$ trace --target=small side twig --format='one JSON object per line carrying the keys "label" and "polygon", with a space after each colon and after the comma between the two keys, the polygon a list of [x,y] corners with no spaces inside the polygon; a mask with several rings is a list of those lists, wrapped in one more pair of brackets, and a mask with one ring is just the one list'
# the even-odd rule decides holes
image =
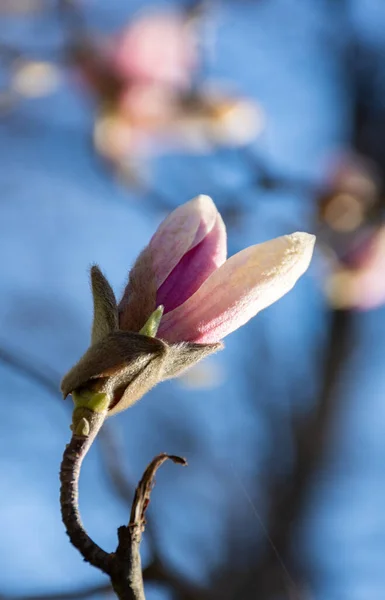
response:
{"label": "small side twig", "polygon": [[[134,498],[135,490],[135,485],[127,475],[123,457],[124,452],[119,443],[116,430],[107,422],[103,427],[98,436],[99,445],[101,448],[102,463],[110,484],[117,497],[123,502],[125,506],[131,506]],[[153,523],[146,519],[146,541],[149,546],[151,555],[156,563],[162,563],[160,550],[158,546],[156,533],[154,530]]]}
{"label": "small side twig", "polygon": [[161,465],[168,459],[172,460],[175,464],[187,465],[186,459],[180,457],[163,453],[154,458],[145,471],[143,476],[136,489],[128,526],[123,526],[118,529],[118,535],[119,543],[115,555],[114,573],[111,578],[114,589],[121,600],[145,600],[139,548],[145,525],[145,513],[150,501],[150,496],[156,472]]}
{"label": "small side twig", "polygon": [[[169,569],[163,559],[161,550],[159,546],[156,533],[153,526],[151,528],[147,517],[146,520],[146,538],[149,543],[152,560],[150,564],[143,570],[143,578],[145,582],[155,582],[160,583],[172,589],[178,600],[194,600],[205,597],[202,588],[194,585],[190,582],[184,579],[180,574],[176,575],[173,571]],[[122,459],[122,450],[116,440],[116,433],[112,427],[108,424],[104,425],[98,437],[100,443],[102,448],[102,455],[104,467],[115,492],[126,506],[132,504],[135,491],[135,487],[127,477],[126,471]]]}

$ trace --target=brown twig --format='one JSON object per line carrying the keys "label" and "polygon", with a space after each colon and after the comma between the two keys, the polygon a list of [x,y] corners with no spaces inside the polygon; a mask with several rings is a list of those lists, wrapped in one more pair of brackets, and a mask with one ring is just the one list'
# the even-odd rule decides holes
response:
{"label": "brown twig", "polygon": [[115,555],[116,559],[114,572],[112,578],[112,582],[114,589],[121,600],[145,600],[141,568],[140,551],[140,544],[145,525],[145,513],[149,505],[151,492],[154,482],[156,472],[161,465],[168,459],[172,460],[174,463],[186,466],[187,464],[186,460],[177,456],[164,454],[161,454],[154,458],[145,471],[143,476],[136,489],[134,500],[132,506],[129,524],[118,529],[118,535],[119,543]]}
{"label": "brown twig", "polygon": [[144,527],[145,521],[145,513],[149,505],[151,492],[154,482],[155,475],[160,466],[168,459],[175,463],[183,466],[187,466],[187,462],[186,459],[173,455],[162,453],[153,459],[147,468],[136,490],[131,512],[129,526],[134,527]]}
{"label": "brown twig", "polygon": [[[135,485],[131,482],[126,473],[123,458],[123,451],[118,442],[115,428],[108,422],[103,427],[98,435],[99,447],[101,448],[102,462],[106,475],[116,494],[126,506],[132,505],[135,492]],[[157,563],[162,563],[160,550],[159,550],[155,533],[152,523],[146,520],[146,539],[150,546],[151,553],[153,560]]]}
{"label": "brown twig", "polygon": [[[143,571],[143,577],[145,582],[155,581],[167,585],[174,593],[179,600],[195,600],[204,596],[203,590],[191,584],[191,582],[187,581],[180,575],[176,575],[173,571],[168,568],[163,559],[161,549],[158,544],[156,535],[154,529],[146,518],[146,540],[149,542],[152,561]],[[98,436],[98,440],[102,450],[102,459],[106,473],[116,493],[126,506],[132,504],[135,492],[134,484],[132,485],[126,474],[123,462],[121,449],[116,441],[116,437],[115,432],[111,425],[107,422],[101,430]]]}

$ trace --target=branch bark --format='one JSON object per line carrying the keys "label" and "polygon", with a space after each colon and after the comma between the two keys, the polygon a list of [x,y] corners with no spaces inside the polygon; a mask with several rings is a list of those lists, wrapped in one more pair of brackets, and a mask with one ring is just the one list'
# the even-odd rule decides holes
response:
{"label": "branch bark", "polygon": [[78,506],[78,491],[80,471],[83,460],[92,442],[87,436],[74,434],[71,439],[64,452],[60,473],[61,487],[60,501],[61,505],[62,519],[71,542],[79,551],[85,560],[108,575],[111,573],[113,557],[100,548],[88,535],[82,523]]}

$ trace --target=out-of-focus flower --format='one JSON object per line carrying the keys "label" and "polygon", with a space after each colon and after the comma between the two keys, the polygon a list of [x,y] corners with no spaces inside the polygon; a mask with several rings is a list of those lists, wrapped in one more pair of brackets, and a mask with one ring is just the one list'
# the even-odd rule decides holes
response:
{"label": "out-of-focus flower", "polygon": [[223,221],[212,200],[206,196],[200,196],[174,210],[161,224],[148,245],[140,255],[131,271],[121,302],[117,305],[112,289],[97,267],[91,270],[94,301],[94,318],[91,347],[72,370],[62,380],[63,395],[84,390],[107,394],[109,398],[109,413],[114,414],[131,405],[159,381],[177,376],[206,356],[220,349],[224,337],[245,323],[257,313],[279,299],[291,289],[310,264],[315,237],[306,233],[294,233],[245,249],[226,261],[226,231]]}
{"label": "out-of-focus flower", "polygon": [[99,98],[99,110],[94,131],[94,142],[98,152],[120,169],[130,163],[133,156],[145,158],[150,155],[178,150],[201,152],[211,151],[215,146],[239,146],[251,142],[259,133],[263,125],[262,111],[255,101],[229,94],[213,84],[194,85],[194,75],[199,63],[197,48],[197,22],[174,12],[160,12],[142,16],[131,23],[119,34],[102,46],[96,42],[77,53],[76,62],[83,79]]}
{"label": "out-of-focus flower", "polygon": [[1,83],[0,96],[0,112],[7,112],[13,109],[22,100],[26,98],[30,99],[43,97],[55,92],[60,83],[60,71],[57,65],[50,62],[31,59],[13,47],[5,44],[0,50]]}
{"label": "out-of-focus flower", "polygon": [[262,130],[264,125],[264,113],[257,103],[249,99],[226,95],[213,85],[201,87],[199,94],[182,99],[182,108],[185,103],[184,109],[174,115],[174,122],[170,131],[177,135],[187,148],[200,152],[212,151],[216,146],[237,147],[251,143]]}
{"label": "out-of-focus flower", "polygon": [[375,167],[370,161],[357,154],[352,153],[338,159],[327,183],[328,192],[320,199],[320,218],[330,229],[338,234],[350,234],[366,224],[370,212],[378,201],[379,183]]}
{"label": "out-of-focus flower", "polygon": [[385,226],[381,224],[382,219],[380,208],[380,181],[374,165],[363,157],[357,154],[352,153],[339,160],[330,179],[327,192],[320,200],[320,248],[324,250],[328,262],[329,270],[325,282],[326,295],[334,308],[353,309],[364,310],[377,307],[385,302],[385,285],[383,275],[385,264]]}
{"label": "out-of-focus flower", "polygon": [[12,89],[18,94],[25,97],[35,98],[47,95],[56,90],[60,80],[60,76],[58,68],[53,64],[46,62],[20,60],[15,62],[13,66],[13,73],[11,83]]}
{"label": "out-of-focus flower", "polygon": [[337,264],[329,276],[326,289],[328,297],[335,308],[346,309],[367,310],[382,306],[385,302],[385,226],[381,225],[372,235],[366,246],[361,248],[361,253],[355,252],[354,262],[351,260],[349,265]]}
{"label": "out-of-focus flower", "polygon": [[196,47],[197,42],[195,32],[191,22],[181,15],[174,13],[160,13],[149,16],[144,16],[137,19],[117,36],[111,50],[111,62],[114,66],[117,73],[125,80],[133,79],[138,82],[147,83],[156,83],[169,86],[182,88],[189,87],[192,73],[198,62]]}

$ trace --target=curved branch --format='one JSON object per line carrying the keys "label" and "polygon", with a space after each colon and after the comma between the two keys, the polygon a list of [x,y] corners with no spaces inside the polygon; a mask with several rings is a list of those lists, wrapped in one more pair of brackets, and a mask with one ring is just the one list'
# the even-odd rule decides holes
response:
{"label": "curved branch", "polygon": [[[82,462],[93,440],[88,439],[84,436],[74,435],[64,454],[60,477],[61,481],[62,516],[70,539],[81,552],[79,545],[92,543],[88,551],[96,551],[98,556],[109,557],[106,562],[113,561],[114,554],[106,553],[90,539],[82,524],[78,508],[78,481]],[[36,361],[18,349],[14,351],[6,347],[0,346],[0,361],[53,394],[59,397],[59,375],[46,364],[36,365]],[[143,577],[145,581],[158,583],[171,587],[181,600],[193,600],[202,596],[203,590],[194,586],[189,582],[167,570],[156,550],[153,562],[143,570]],[[87,598],[98,592],[108,594],[113,588],[108,585],[81,590],[58,593],[53,592],[45,595],[38,595],[11,597],[0,593],[0,600],[71,600],[77,598]],[[121,496],[126,501],[132,499],[131,489],[127,482],[123,482],[124,489],[119,490]],[[109,467],[117,456],[116,447],[107,461]],[[80,540],[80,544],[73,542],[72,533]],[[73,450],[76,456],[75,466],[71,457]],[[107,444],[113,440],[111,433],[107,438]],[[122,468],[120,464],[120,476],[124,477]],[[112,474],[112,480],[117,488],[117,484]]]}
{"label": "curved branch", "polygon": [[60,471],[61,491],[60,498],[62,518],[68,535],[72,544],[76,547],[83,556],[84,560],[109,575],[111,574],[113,559],[113,555],[106,552],[95,543],[86,532],[82,523],[78,507],[78,491],[80,471],[83,460],[104,420],[105,415],[99,413],[93,413],[92,417],[93,421],[91,430],[91,434],[85,435],[74,433],[64,452]]}

